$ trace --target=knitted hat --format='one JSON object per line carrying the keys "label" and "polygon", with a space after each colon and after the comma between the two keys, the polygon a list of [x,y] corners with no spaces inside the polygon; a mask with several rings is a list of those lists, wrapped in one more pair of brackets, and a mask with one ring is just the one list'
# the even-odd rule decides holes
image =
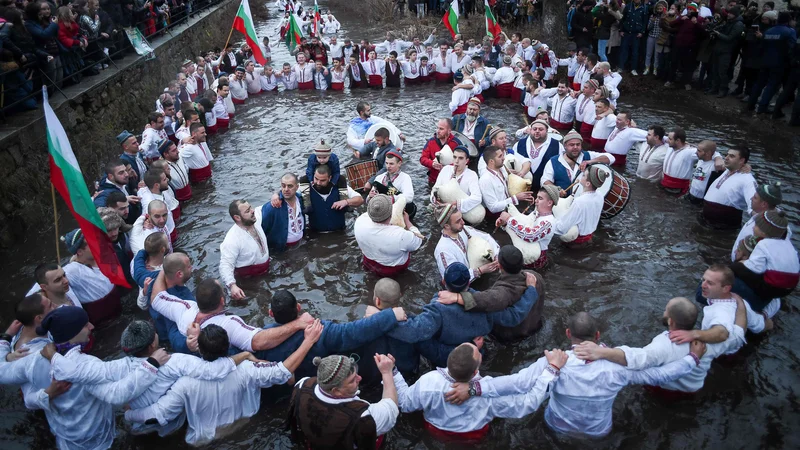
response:
{"label": "knitted hat", "polygon": [[540,47],[542,47],[543,44],[539,41],[537,40],[533,40],[531,43],[531,47],[535,50],[533,51],[538,51]]}
{"label": "knitted hat", "polygon": [[595,79],[591,79],[591,78],[585,83],[588,84],[592,87],[592,88],[597,89],[600,87],[599,82]]}
{"label": "knitted hat", "polygon": [[317,157],[324,156],[330,156],[332,151],[331,146],[325,143],[324,139],[320,139],[320,142],[314,146],[314,152]]}
{"label": "knitted hat", "polygon": [[175,145],[168,139],[164,139],[166,140],[161,140],[158,144],[158,150],[159,154],[163,157],[164,153],[165,153],[169,150],[172,145]]}
{"label": "knitted hat", "polygon": [[574,129],[572,129],[565,135],[563,139],[563,143],[567,143],[569,141],[576,139],[580,140],[582,143],[583,139],[580,133]]}
{"label": "knitted hat", "polygon": [[439,204],[434,207],[434,216],[438,224],[441,226],[449,222],[451,215],[457,211],[457,207],[454,207],[452,203],[446,203],[442,204]]}
{"label": "knitted hat", "polygon": [[598,165],[593,165],[588,168],[587,174],[590,182],[595,188],[601,187],[607,178],[609,174]]}
{"label": "knitted hat", "polygon": [[477,105],[480,109],[482,103],[480,99],[476,97],[473,97],[469,99],[468,104],[472,103],[473,104]]}
{"label": "knitted hat", "polygon": [[185,66],[193,63],[193,61],[189,59],[188,59],[184,60],[184,61],[182,65]]}
{"label": "knitted hat", "polygon": [[144,350],[154,342],[155,336],[155,329],[148,321],[138,320],[132,322],[126,327],[121,336],[120,344],[123,351],[129,355],[134,355]]}
{"label": "knitted hat", "polygon": [[243,66],[237,66],[235,70],[237,72],[245,72],[245,70]]}
{"label": "knitted hat", "polygon": [[375,223],[381,223],[389,219],[392,214],[392,201],[390,197],[384,194],[377,194],[368,204],[368,215]]}
{"label": "knitted hat", "polygon": [[134,136],[133,134],[126,130],[123,131],[123,132],[119,134],[116,138],[119,144],[121,145],[125,143],[129,138]]}
{"label": "knitted hat", "polygon": [[687,5],[687,11],[690,12],[697,12],[698,10],[698,6],[696,3],[692,2]]}
{"label": "knitted hat", "polygon": [[461,70],[457,70],[454,74],[454,79],[457,81],[463,81],[464,77],[464,76]]}
{"label": "knitted hat", "polygon": [[471,66],[470,65],[466,65],[461,68],[461,71],[463,75],[467,76],[471,75],[473,71]]}
{"label": "knitted hat", "polygon": [[753,251],[758,242],[758,238],[752,235],[748,235],[740,241],[738,246],[738,250],[749,254]]}
{"label": "knitted hat", "polygon": [[783,211],[775,210],[771,210],[760,214],[756,217],[755,224],[767,238],[783,238],[787,231],[788,225],[788,220]]}
{"label": "knitted hat", "polygon": [[551,199],[556,206],[560,198],[560,190],[558,186],[554,185],[547,184],[542,186],[542,188],[547,194]]}
{"label": "knitted hat", "polygon": [[317,357],[313,358],[312,362],[317,368],[317,380],[319,384],[338,386],[342,384],[357,368],[355,359],[351,357],[347,357],[339,355],[333,355],[323,358]]}
{"label": "knitted hat", "polygon": [[391,156],[401,161],[402,163],[403,159],[402,153],[400,150],[394,149],[392,150],[391,150],[386,153],[386,157]]}
{"label": "knitted hat", "polygon": [[545,120],[541,119],[538,119],[531,122],[532,123],[528,126],[532,128],[534,124],[540,124],[544,126],[545,128],[549,128],[549,124]]}
{"label": "knitted hat", "polygon": [[59,344],[67,342],[79,334],[84,327],[89,321],[88,315],[82,307],[72,306],[64,306],[53,310],[46,315],[41,324],[36,330],[37,334],[41,335],[45,335],[49,332],[53,339],[54,343]]}
{"label": "knitted hat", "polygon": [[65,236],[61,236],[61,240],[65,243],[68,250],[71,254],[75,255],[79,249],[81,249],[85,243],[85,240],[82,232],[80,228],[68,232]]}
{"label": "knitted hat", "polygon": [[498,261],[505,272],[512,274],[518,273],[522,270],[524,263],[523,255],[520,250],[512,245],[505,245],[500,250],[498,254]]}
{"label": "knitted hat", "polygon": [[512,63],[512,57],[508,55],[504,55],[503,58],[503,64],[506,65],[511,65]]}
{"label": "knitted hat", "polygon": [[444,275],[444,282],[448,291],[456,293],[465,291],[469,285],[471,274],[469,268],[461,262],[456,262],[449,265],[446,269]]}
{"label": "knitted hat", "polygon": [[763,13],[761,17],[766,18],[772,21],[777,21],[778,16],[778,12],[774,10],[770,11],[768,11]]}
{"label": "knitted hat", "polygon": [[498,135],[502,133],[506,133],[507,132],[503,129],[499,127],[492,127],[490,132],[489,133],[489,137],[490,141],[496,139]]}
{"label": "knitted hat", "polygon": [[454,153],[456,150],[461,151],[467,154],[468,157],[469,155],[469,150],[466,146],[462,145],[459,145],[452,149]]}
{"label": "knitted hat", "polygon": [[780,204],[782,202],[781,183],[777,182],[773,184],[766,184],[758,185],[756,190],[759,196],[762,200],[766,202],[773,208]]}

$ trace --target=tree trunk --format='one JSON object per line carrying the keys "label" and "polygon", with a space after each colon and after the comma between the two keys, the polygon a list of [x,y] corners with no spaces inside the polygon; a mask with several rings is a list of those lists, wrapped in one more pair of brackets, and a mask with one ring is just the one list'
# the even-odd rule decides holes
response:
{"label": "tree trunk", "polygon": [[542,24],[540,37],[546,39],[545,43],[558,55],[566,55],[568,38],[567,36],[566,15],[567,11],[563,0],[543,0]]}

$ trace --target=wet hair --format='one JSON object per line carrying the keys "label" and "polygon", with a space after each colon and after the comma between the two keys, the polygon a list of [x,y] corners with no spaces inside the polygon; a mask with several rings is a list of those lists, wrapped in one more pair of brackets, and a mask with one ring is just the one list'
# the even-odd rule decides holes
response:
{"label": "wet hair", "polygon": [[290,322],[296,319],[298,314],[297,307],[297,302],[295,296],[287,290],[279,290],[274,293],[270,304],[270,308],[275,322],[282,325]]}
{"label": "wet hair", "polygon": [[155,185],[160,183],[161,179],[161,175],[164,174],[164,170],[150,167],[152,168],[146,172],[143,178],[145,185],[148,189]]}
{"label": "wet hair", "polygon": [[599,59],[598,55],[593,53],[591,53],[587,55],[587,59],[593,64],[591,65],[595,65],[598,63],[598,59]]}
{"label": "wet hair", "polygon": [[595,319],[591,315],[586,312],[579,312],[568,319],[567,326],[573,338],[586,341],[594,341],[597,333],[599,330]]}
{"label": "wet hair", "polygon": [[652,130],[654,135],[658,137],[662,140],[665,134],[665,131],[663,127],[656,125],[652,125],[648,127],[648,130]]}
{"label": "wet hair", "polygon": [[239,206],[244,203],[246,203],[246,200],[242,199],[234,199],[229,205],[229,214],[231,218],[232,218],[237,215],[241,216],[241,212],[239,210]]}
{"label": "wet hair", "polygon": [[200,282],[197,286],[195,294],[198,307],[201,313],[209,313],[217,309],[220,303],[220,300],[224,295],[223,289],[215,279],[209,278]]}
{"label": "wet hair", "polygon": [[472,378],[480,362],[474,358],[474,346],[468,343],[464,343],[455,348],[449,355],[447,359],[447,368],[450,375],[456,382],[469,382]]}
{"label": "wet hair", "polygon": [[678,127],[677,127],[672,130],[674,140],[679,140],[684,143],[686,142],[686,133],[682,128]]}
{"label": "wet hair", "polygon": [[622,115],[626,116],[625,117],[628,121],[632,120],[632,116],[631,113],[623,111],[618,111],[616,115],[618,117]]}
{"label": "wet hair", "polygon": [[483,157],[484,161],[488,164],[489,160],[491,160],[495,158],[497,154],[501,149],[499,147],[492,145],[489,146],[484,149]]}
{"label": "wet hair", "polygon": [[563,84],[563,85],[568,87],[569,85],[568,81],[565,79],[562,78],[558,80],[558,85]]}
{"label": "wet hair", "polygon": [[22,323],[25,326],[32,326],[34,323],[35,317],[44,313],[44,308],[42,305],[42,300],[43,296],[39,292],[27,296],[18,302],[15,308],[15,319]]}
{"label": "wet hair", "polygon": [[115,190],[109,194],[106,198],[106,202],[105,203],[107,207],[116,207],[117,203],[127,202],[127,198],[122,192]]}
{"label": "wet hair", "polygon": [[166,234],[162,233],[152,233],[145,238],[144,244],[144,248],[148,255],[154,255],[157,253],[161,252],[163,248],[168,248],[168,242]]}
{"label": "wet hair", "polygon": [[595,102],[598,103],[602,104],[606,107],[610,107],[610,103],[607,99],[603,98],[600,99]]}
{"label": "wet hair", "polygon": [[389,129],[385,128],[379,128],[375,133],[375,137],[388,138],[390,137]]}
{"label": "wet hair", "polygon": [[393,279],[389,278],[381,278],[376,284],[374,290],[374,296],[380,299],[382,303],[387,307],[395,307],[399,306],[399,301],[402,295],[401,289],[399,283]]}
{"label": "wet hair", "polygon": [[721,283],[722,286],[732,286],[735,280],[735,276],[731,268],[725,265],[721,264],[713,264],[706,270],[722,274],[722,278]]}
{"label": "wet hair", "polygon": [[743,145],[741,145],[736,147],[729,150],[730,151],[736,151],[738,152],[740,157],[744,159],[746,164],[749,160],[750,156],[750,151],[748,147]]}
{"label": "wet hair", "polygon": [[370,106],[371,105],[367,102],[361,101],[357,104],[357,108],[356,109],[359,114],[365,111],[368,106]]}
{"label": "wet hair", "polygon": [[668,317],[674,322],[676,328],[682,330],[691,330],[694,328],[698,315],[698,310],[694,303],[685,298],[679,297],[672,300],[676,300],[672,304],[667,306],[666,312]]}
{"label": "wet hair", "polygon": [[229,338],[225,329],[215,324],[209,324],[201,330],[198,339],[198,343],[199,351],[203,359],[207,361],[214,361],[219,358],[227,356],[230,348]]}
{"label": "wet hair", "polygon": [[106,174],[113,174],[114,171],[117,167],[122,166],[124,167],[127,164],[125,160],[119,159],[113,159],[106,163],[105,168],[104,167]]}
{"label": "wet hair", "polygon": [[[166,109],[166,108],[174,106],[174,102],[171,100],[165,100],[161,102],[162,108]],[[151,121],[154,122],[156,121]]]}
{"label": "wet hair", "polygon": [[542,68],[538,68],[534,71],[540,76],[540,79],[543,79],[545,76],[545,72]]}
{"label": "wet hair", "polygon": [[196,117],[200,115],[199,114],[196,110],[192,109],[189,109],[185,111],[184,110],[183,115],[185,120],[187,121],[192,120]]}

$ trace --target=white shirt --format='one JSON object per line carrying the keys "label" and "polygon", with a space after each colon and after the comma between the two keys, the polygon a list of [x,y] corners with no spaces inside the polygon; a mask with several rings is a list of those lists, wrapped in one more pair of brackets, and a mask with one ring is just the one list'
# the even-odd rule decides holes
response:
{"label": "white shirt", "polygon": [[576,98],[575,115],[575,119],[576,121],[593,125],[596,119],[595,116],[595,104],[592,97],[587,97],[582,93]]}
{"label": "white shirt", "polygon": [[292,244],[302,239],[305,226],[305,219],[303,214],[301,214],[300,208],[296,200],[294,209],[287,201],[288,216],[287,244]]}
{"label": "white shirt", "polygon": [[579,64],[577,68],[574,75],[573,82],[579,84],[582,88],[587,81],[591,78],[592,72],[585,64]]}
{"label": "white shirt", "polygon": [[167,132],[163,130],[156,130],[153,128],[146,128],[142,134],[142,142],[139,147],[145,158],[159,158],[158,145],[160,141],[168,139]]}
{"label": "white shirt", "polygon": [[[479,179],[476,173],[469,168],[465,168],[461,175],[456,179],[461,189],[468,197],[457,202],[460,212],[465,213],[482,204],[482,197],[480,187]],[[455,166],[452,164],[442,167],[433,188],[443,185],[451,179],[455,178]],[[436,199],[432,189],[430,200],[433,204]]]}
{"label": "white shirt", "polygon": [[575,117],[575,110],[577,103],[577,99],[573,98],[569,95],[562,97],[558,95],[557,88],[548,89],[542,90],[539,95],[548,98],[547,102],[550,107],[550,115],[552,119],[558,122],[572,124]]}
{"label": "white shirt", "polygon": [[84,304],[93,302],[102,299],[114,289],[114,285],[110,281],[100,270],[98,267],[90,267],[78,262],[70,262],[62,267],[70,283],[70,289],[79,300]]}
{"label": "white shirt", "polygon": [[239,100],[246,100],[248,97],[248,86],[247,82],[243,79],[239,80],[232,76],[229,80],[229,85],[230,93],[229,97]]}
{"label": "white shirt", "polygon": [[199,145],[195,144],[186,144],[180,147],[179,154],[182,159],[183,159],[184,163],[188,169],[203,169],[209,165],[209,161],[207,158],[205,150]]}
{"label": "white shirt", "polygon": [[149,407],[126,411],[125,418],[129,421],[142,423],[155,417],[162,426],[183,414],[185,409],[189,424],[186,436],[186,442],[191,445],[200,445],[214,440],[218,428],[230,425],[243,418],[250,418],[259,412],[261,397],[261,389],[287,382],[293,374],[281,363],[244,361],[223,380],[215,381],[199,380],[188,377],[181,377],[163,397]]}
{"label": "white shirt", "polygon": [[796,273],[800,272],[800,263],[798,260],[798,254],[790,240],[784,239],[762,239],[756,246],[748,259],[743,263],[746,267],[755,273],[761,274],[770,271],[775,271],[789,273]]}
{"label": "white shirt", "polygon": [[262,264],[269,260],[269,252],[266,238],[259,221],[252,226],[262,243],[261,247],[250,233],[238,225],[233,225],[229,230],[220,246],[220,261],[219,266],[220,278],[225,286],[229,286],[235,282],[234,269],[255,265]]}
{"label": "white shirt", "polygon": [[496,86],[502,84],[512,83],[517,79],[517,74],[512,67],[508,66],[503,66],[496,71],[492,80],[492,85]]}
{"label": "white shirt", "polygon": [[466,65],[471,63],[471,58],[466,52],[462,52],[461,59],[459,59],[458,55],[453,51],[448,57],[448,65],[450,70],[454,73],[462,68]]}
{"label": "white shirt", "polygon": [[[531,164],[530,169],[530,173],[536,172],[541,164],[546,164],[550,161],[545,161],[544,158],[552,141],[552,137],[548,134],[545,140],[542,144],[537,146],[532,137],[528,136],[526,143],[527,161]],[[519,143],[522,141],[518,141],[514,146],[514,153],[518,155],[520,154]],[[563,155],[565,152],[563,145],[559,141],[558,145],[559,149],[559,155]]]}
{"label": "white shirt", "polygon": [[752,174],[736,173],[726,170],[723,174],[714,181],[708,188],[705,195],[704,200],[711,202],[733,207],[746,212],[751,213],[751,200],[756,191],[757,184]]}
{"label": "white shirt", "polygon": [[[448,106],[451,112],[455,112],[459,107],[467,103],[472,96],[472,90],[465,88],[459,88],[451,93],[451,100]],[[465,78],[461,83],[470,85],[474,87],[474,84],[471,78]]]}
{"label": "white shirt", "polygon": [[[399,171],[396,175],[391,175],[387,172],[380,174],[375,177],[375,181],[385,185],[387,184],[387,178],[391,179],[392,185],[401,193],[397,194],[404,197],[407,204],[413,202],[414,196],[414,191],[412,181],[409,175],[403,171]],[[395,196],[391,195],[392,199],[394,200]]]}
{"label": "white shirt", "polygon": [[302,66],[299,64],[295,64],[292,68],[292,73],[296,76],[297,82],[301,83],[306,82],[313,81],[313,66],[305,62]]}
{"label": "white shirt", "polygon": [[173,189],[178,190],[183,188],[189,184],[188,170],[183,159],[179,155],[177,163],[169,161],[168,163],[170,167],[170,177],[169,184]]}
{"label": "white shirt", "polygon": [[[618,392],[627,385],[634,384],[659,385],[688,374],[695,366],[694,358],[688,356],[664,366],[640,371],[629,370],[623,366],[604,360],[589,362],[577,359],[572,351],[568,351],[569,358],[560,373],[550,392],[550,398],[545,414],[545,420],[550,428],[558,432],[599,437],[609,433],[612,426],[612,413],[614,401]],[[513,375],[481,380],[480,385],[481,397],[495,397],[522,393],[536,386],[547,373],[548,364],[546,358],[542,357],[530,366]]]}
{"label": "white shirt", "polygon": [[663,175],[664,160],[669,149],[668,144],[662,144],[655,147],[645,144],[640,146],[639,157],[639,162],[636,173],[638,177],[653,181],[660,181]]}
{"label": "white shirt", "polygon": [[327,90],[329,86],[328,87],[328,82],[324,74],[324,69],[321,71],[314,71],[314,77],[315,85],[318,90]]}
{"label": "white shirt", "polygon": [[[323,33],[328,34],[336,34],[339,29],[340,25],[338,21],[334,19],[335,20],[328,20],[324,25],[323,29]],[[341,47],[342,44],[336,44]],[[342,55],[335,56],[333,55],[331,56],[337,57]],[[333,46],[330,47],[333,49]]]}
{"label": "white shirt", "polygon": [[[329,50],[329,55],[333,58],[343,58],[343,53],[344,43],[338,42],[335,44],[328,42]],[[334,22],[338,31],[339,25],[338,20]],[[327,30],[329,24],[326,24],[326,30]],[[325,31],[326,34],[329,31]]]}
{"label": "white shirt", "polygon": [[[566,170],[571,180],[575,180],[575,177],[580,169],[580,165],[584,160],[584,155],[582,151],[579,155],[574,167],[570,166],[567,156],[563,153],[559,156],[557,160]],[[547,161],[542,175],[541,182],[543,184],[548,181],[554,184],[554,169],[552,160]],[[613,165],[615,159],[613,155],[608,153],[601,153],[592,151],[588,151],[591,160],[602,156],[606,156],[610,160],[609,165]],[[578,185],[578,189],[576,189],[572,192],[578,193],[583,191],[582,186]]]}
{"label": "white shirt", "polygon": [[437,52],[430,62],[436,66],[436,72],[441,73],[448,74],[452,72],[449,66],[449,61],[450,59],[448,54],[442,57],[441,52]]}
{"label": "white shirt", "polygon": [[379,75],[381,76],[385,74],[385,68],[386,64],[384,60],[374,59],[376,60],[369,60],[363,63],[362,64],[364,70],[368,76],[373,75]]}
{"label": "white shirt", "polygon": [[[545,109],[548,107],[547,98],[540,95],[534,95],[530,92],[528,92],[526,88],[522,86],[517,86],[516,81],[514,86],[524,90],[523,95],[523,105],[527,106],[527,114],[531,117],[535,117],[537,113],[540,108]],[[521,81],[523,77],[519,77],[517,81]]]}
{"label": "white shirt", "polygon": [[614,114],[610,114],[600,119],[596,119],[596,114],[595,117],[595,123],[592,132],[591,137],[594,139],[598,139],[603,140],[608,139],[612,131],[616,130],[616,124],[615,126],[616,117]]}
{"label": "white shirt", "polygon": [[331,76],[331,82],[334,83],[344,83],[345,79],[347,78],[347,74],[346,70],[343,66],[339,66],[343,68],[342,69],[341,71],[337,71],[333,69],[330,69],[329,72]]}
{"label": "white shirt", "polygon": [[391,42],[387,40],[375,46],[377,53],[386,54],[391,53],[389,52],[394,51],[400,54],[406,49],[412,46],[412,42],[405,41],[398,39],[393,39]]}
{"label": "white shirt", "polygon": [[[736,251],[740,243],[744,238],[748,236],[753,235],[753,232],[757,215],[754,215],[744,224],[737,237],[732,248],[731,255],[731,261],[735,261],[736,257]],[[791,240],[792,232],[791,227],[788,227],[786,236],[785,240],[789,241]],[[33,292],[30,292],[26,295],[29,295]]]}
{"label": "white shirt", "polygon": [[401,66],[403,73],[404,77],[410,79],[417,79],[420,75],[420,68],[421,62],[418,60],[414,61],[402,61]]}
{"label": "white shirt", "polygon": [[672,148],[668,149],[664,160],[663,171],[663,175],[668,175],[674,178],[686,180],[691,179],[695,162],[698,161],[697,149],[686,144],[682,149],[678,150]]}
{"label": "white shirt", "polygon": [[514,197],[510,196],[508,189],[508,174],[505,168],[501,167],[499,171],[496,171],[486,168],[485,172],[480,176],[479,183],[483,203],[490,212],[496,214],[505,211],[509,204],[518,205],[518,200]]}
{"label": "white shirt", "polygon": [[276,78],[280,81],[284,88],[284,90],[294,90],[298,89],[298,77],[296,71],[292,71],[288,74],[280,73],[276,74]]}
{"label": "white shirt", "polygon": [[511,216],[505,229],[509,229],[522,240],[531,243],[538,243],[542,252],[547,250],[550,242],[554,234],[556,221],[555,217],[551,214],[540,217],[537,210],[526,217],[533,220],[532,224],[521,221],[516,217]]}
{"label": "white shirt", "polygon": [[[463,405],[456,405],[446,402],[444,394],[451,390],[451,385],[455,382],[445,367],[424,374],[410,388],[400,373],[394,376],[401,411],[406,413],[421,410],[426,421],[440,430],[455,432],[468,432],[481,429],[495,418],[521,418],[536,411],[547,396],[548,387],[558,377],[546,368],[536,374],[536,380],[532,382],[528,389],[515,395],[491,398],[484,396],[471,397]],[[481,380],[481,376],[477,375],[472,380]],[[490,377],[484,377],[485,382],[493,379]]]}
{"label": "white shirt", "polygon": [[263,67],[256,67],[253,72],[245,72],[245,79],[247,91],[248,95],[253,94],[257,94],[261,92],[261,75],[263,72]]}
{"label": "white shirt", "polygon": [[[215,118],[228,119],[230,118],[225,104],[225,100],[222,96],[218,96],[217,101],[214,106],[212,110],[215,116]],[[180,139],[176,134],[176,138]]]}
{"label": "white shirt", "polygon": [[701,324],[701,330],[707,330],[717,325],[723,326],[728,331],[729,335],[727,339],[716,347],[712,349],[715,354],[712,355],[712,359],[717,356],[725,354],[732,354],[739,350],[745,343],[744,331],[735,324],[735,318],[737,306],[736,301],[732,298],[726,299],[708,299],[709,305],[703,308],[703,318]]}
{"label": "white shirt", "polygon": [[[500,248],[496,241],[488,234],[465,225],[463,229],[455,239],[443,233],[434,251],[434,254],[441,279],[444,279],[444,274],[447,267],[452,264],[458,262],[470,267],[470,264],[467,256],[470,237],[481,238],[487,241],[494,251],[495,256],[499,253]],[[476,269],[470,268],[471,279],[473,280],[479,276]]]}
{"label": "white shirt", "polygon": [[556,228],[555,233],[561,235],[566,234],[573,225],[578,227],[579,236],[584,236],[592,234],[597,228],[604,204],[604,197],[595,191],[584,192],[580,195],[576,196],[572,204],[567,212],[561,219],[556,222]]}
{"label": "white shirt", "polygon": [[715,158],[720,157],[719,153],[715,153],[711,159],[707,161],[700,160],[698,159],[694,170],[692,174],[692,179],[689,192],[693,196],[699,198],[704,198],[710,175],[715,169]]}
{"label": "white shirt", "polygon": [[387,267],[393,267],[405,264],[410,257],[410,252],[415,251],[422,245],[422,239],[410,231],[395,225],[374,223],[368,214],[364,213],[356,219],[353,232],[359,247],[364,255],[369,259]]}
{"label": "white shirt", "polygon": [[144,222],[146,219],[146,209],[144,214],[142,214],[136,221],[132,227],[130,234],[129,245],[134,256],[141,250],[144,249],[144,243],[148,235],[155,233],[163,233],[166,235],[168,243],[168,252],[172,252],[172,244],[170,238],[170,231],[167,226],[160,228],[154,226],[150,229],[144,229]]}
{"label": "white shirt", "polygon": [[[160,200],[166,203],[165,194],[168,190],[161,194],[154,194],[147,188],[145,187],[138,190],[137,194],[140,198],[140,202],[143,212],[147,213],[149,203],[154,200]],[[175,223],[172,214],[168,214],[166,226],[167,231],[170,233],[175,229]],[[168,206],[169,211],[171,211],[175,208],[170,208],[169,203]]]}
{"label": "white shirt", "polygon": [[637,143],[646,141],[647,135],[647,130],[630,127],[627,127],[623,129],[615,128],[608,137],[605,147],[605,152],[618,155],[626,155],[633,145]]}
{"label": "white shirt", "polygon": [[263,73],[261,73],[259,78],[261,90],[266,91],[271,91],[275,89],[278,85],[278,79],[274,73],[268,76]]}
{"label": "white shirt", "polygon": [[[196,302],[179,298],[162,291],[152,299],[151,304],[152,308],[176,324],[178,331],[185,336],[190,326],[197,321],[197,316],[200,312]],[[223,311],[216,315],[208,317],[199,323],[201,329],[210,324],[215,324],[225,329],[229,337],[230,345],[245,351],[253,352],[252,340],[262,329],[247,325],[239,316],[229,315]]]}

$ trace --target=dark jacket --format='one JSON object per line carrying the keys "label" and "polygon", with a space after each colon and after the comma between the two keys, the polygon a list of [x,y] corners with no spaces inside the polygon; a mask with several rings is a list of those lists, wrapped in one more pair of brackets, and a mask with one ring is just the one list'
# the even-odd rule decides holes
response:
{"label": "dark jacket", "polygon": [[[340,164],[338,156],[334,153],[330,153],[329,161],[325,164],[329,167],[331,174],[331,183],[334,185],[338,185],[340,174]],[[310,184],[313,179],[316,168],[319,164],[316,156],[313,152],[308,158],[307,162],[307,166],[305,174]]]}
{"label": "dark jacket", "polygon": [[715,44],[714,48],[715,52],[719,54],[732,53],[742,39],[742,37],[745,27],[741,16],[740,16],[728,21],[718,29],[719,34],[715,34]]}
{"label": "dark jacket", "polygon": [[604,6],[593,9],[593,13],[598,22],[597,28],[595,32],[595,37],[599,40],[606,40],[610,39],[611,31],[611,27],[618,21],[613,15],[609,13],[607,7]]}
{"label": "dark jacket", "polygon": [[[591,10],[585,11],[580,5],[572,17],[571,24],[574,40],[578,48],[591,47],[593,29],[593,19]],[[582,31],[584,27],[588,31]]]}
{"label": "dark jacket", "polygon": [[[485,148],[489,143],[488,134],[484,135],[488,126],[488,121],[483,116],[479,116],[476,123],[474,133],[475,144],[481,154]],[[463,134],[466,121],[466,114],[462,114],[455,116],[451,119],[452,129]],[[480,142],[482,135],[485,142],[485,146],[480,146],[479,142]]]}
{"label": "dark jacket", "polygon": [[[288,204],[284,199],[283,193],[279,191],[279,196],[282,201],[280,208],[274,208],[269,201],[262,206],[261,213],[262,217],[261,222],[261,226],[266,236],[269,249],[275,252],[281,252],[285,250],[287,242],[288,230]],[[302,196],[298,192],[296,195],[296,204],[300,209],[300,216],[305,220]]]}
{"label": "dark jacket", "polygon": [[785,25],[776,25],[765,32],[763,38],[763,67],[768,68],[779,68],[788,66],[793,49],[796,44],[797,36],[795,30]]}
{"label": "dark jacket", "polygon": [[620,31],[626,33],[631,33],[636,34],[640,33],[644,36],[646,33],[646,27],[649,19],[648,8],[643,2],[637,8],[631,1],[625,8],[620,26]]}
{"label": "dark jacket", "polygon": [[58,37],[58,25],[53,22],[49,23],[47,26],[43,26],[40,22],[32,20],[27,20],[25,23],[25,27],[33,38],[37,46],[45,51],[51,56],[59,56]]}
{"label": "dark jacket", "polygon": [[673,48],[684,48],[689,47],[696,48],[705,37],[707,33],[704,28],[704,21],[699,18],[696,23],[688,19],[681,18],[672,22],[672,26],[676,31]]}
{"label": "dark jacket", "polygon": [[356,81],[353,76],[352,68],[348,63],[347,68],[347,76],[349,80],[349,84],[350,88],[368,88],[368,77],[364,70],[363,66],[361,62],[357,62],[359,70],[360,77],[360,81]]}

